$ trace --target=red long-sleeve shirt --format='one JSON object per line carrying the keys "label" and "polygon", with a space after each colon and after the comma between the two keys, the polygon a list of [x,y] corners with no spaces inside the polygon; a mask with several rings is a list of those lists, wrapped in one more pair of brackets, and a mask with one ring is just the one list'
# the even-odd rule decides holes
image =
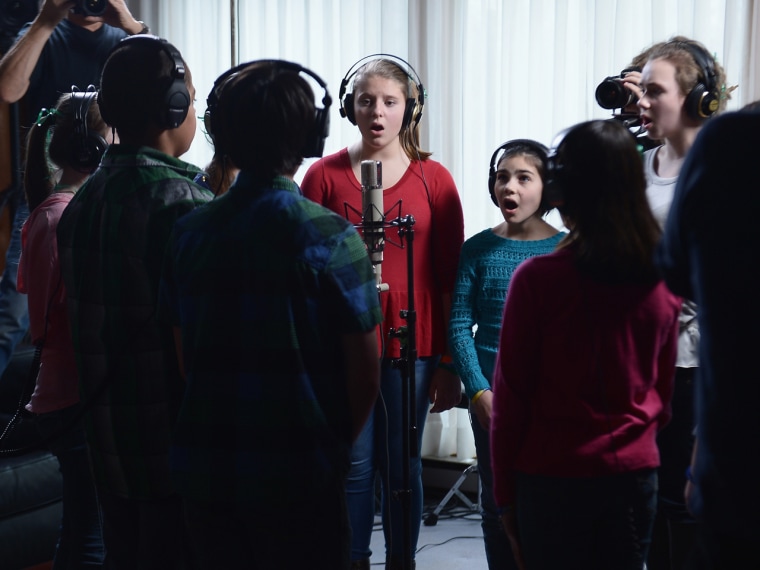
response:
{"label": "red long-sleeve shirt", "polygon": [[515,472],[562,477],[595,477],[659,466],[656,433],[669,419],[681,300],[670,293],[662,282],[652,285],[602,283],[583,276],[575,267],[571,250],[564,250],[527,260],[515,271],[507,297],[493,382],[494,397],[491,430],[491,446],[496,504],[507,505],[515,500]]}
{"label": "red long-sleeve shirt", "polygon": [[[430,160],[421,162],[413,161],[402,178],[392,187],[384,188],[384,209],[388,220],[411,215],[414,219],[414,299],[417,316],[417,347],[419,356],[424,357],[445,353],[448,315],[444,297],[452,293],[456,276],[460,251],[464,238],[463,216],[460,198],[451,174],[440,163]],[[362,208],[361,186],[353,172],[347,149],[315,162],[306,173],[301,186],[305,196],[345,217],[354,224],[360,223]],[[400,243],[397,230],[386,228],[386,241],[381,268],[383,282],[389,284],[389,290],[381,294],[384,336],[386,340],[385,355],[389,357],[399,357],[398,342],[387,343],[389,328],[398,328],[408,323],[399,316],[400,311],[409,308],[407,289],[407,243],[404,249],[394,245]]]}

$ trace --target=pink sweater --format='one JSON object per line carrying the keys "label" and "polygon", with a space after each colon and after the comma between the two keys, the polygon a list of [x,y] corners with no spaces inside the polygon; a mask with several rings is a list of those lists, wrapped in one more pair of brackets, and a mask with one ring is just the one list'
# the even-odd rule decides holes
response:
{"label": "pink sweater", "polygon": [[681,300],[670,293],[662,282],[649,286],[633,284],[613,285],[590,280],[577,271],[569,249],[527,260],[515,271],[507,297],[493,382],[494,394],[491,439],[495,500],[500,507],[515,501],[515,472],[560,477],[597,477],[659,466],[659,455],[655,440],[657,431],[669,421]]}
{"label": "pink sweater", "polygon": [[56,228],[62,212],[74,195],[68,193],[54,193],[34,209],[22,230],[22,252],[18,269],[18,291],[27,293],[30,319],[30,330],[33,343],[44,342],[41,358],[41,366],[32,398],[26,408],[34,413],[41,414],[69,407],[79,401],[77,374],[67,312],[65,304],[65,293],[60,271],[56,234]]}

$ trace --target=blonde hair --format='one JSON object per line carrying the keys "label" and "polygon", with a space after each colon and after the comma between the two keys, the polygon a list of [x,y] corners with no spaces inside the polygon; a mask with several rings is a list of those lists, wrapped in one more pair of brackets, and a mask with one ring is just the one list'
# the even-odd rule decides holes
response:
{"label": "blonde hair", "polygon": [[407,100],[414,100],[415,104],[410,124],[399,133],[399,139],[404,152],[410,160],[425,160],[433,154],[420,148],[419,122],[422,112],[419,89],[417,85],[407,72],[399,64],[387,59],[376,59],[365,64],[357,71],[353,84],[354,93],[357,86],[363,84],[369,77],[379,77],[397,82],[406,93]]}

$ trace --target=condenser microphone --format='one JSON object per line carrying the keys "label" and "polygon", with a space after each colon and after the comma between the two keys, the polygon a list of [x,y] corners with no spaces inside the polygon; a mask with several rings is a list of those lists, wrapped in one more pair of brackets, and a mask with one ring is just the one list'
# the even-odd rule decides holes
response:
{"label": "condenser microphone", "polygon": [[382,184],[382,165],[380,161],[368,160],[362,160],[361,165],[362,207],[362,233],[375,274],[378,291],[388,290],[388,285],[382,283],[381,266],[383,259],[383,252],[385,245],[385,225],[384,204]]}

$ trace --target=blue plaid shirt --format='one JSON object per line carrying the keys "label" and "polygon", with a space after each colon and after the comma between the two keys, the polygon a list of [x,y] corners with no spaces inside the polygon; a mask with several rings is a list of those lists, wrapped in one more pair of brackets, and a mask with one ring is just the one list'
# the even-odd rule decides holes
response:
{"label": "blue plaid shirt", "polygon": [[171,454],[171,467],[176,488],[190,499],[228,503],[285,504],[318,492],[348,470],[351,423],[341,349],[342,334],[371,331],[382,319],[372,270],[364,245],[352,225],[332,212],[304,198],[293,181],[278,176],[263,187],[243,171],[228,193],[177,221],[170,242],[160,293],[160,311],[173,325],[181,327],[187,385]]}

